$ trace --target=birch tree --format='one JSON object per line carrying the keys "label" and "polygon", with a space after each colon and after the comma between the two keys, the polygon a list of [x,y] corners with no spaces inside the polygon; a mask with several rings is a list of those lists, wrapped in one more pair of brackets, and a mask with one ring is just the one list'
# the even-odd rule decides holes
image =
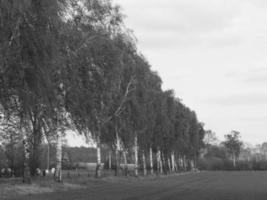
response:
{"label": "birch tree", "polygon": [[231,158],[233,163],[234,169],[236,166],[236,162],[238,159],[242,145],[242,143],[240,139],[240,133],[237,131],[232,130],[230,134],[225,135],[225,141],[223,143],[227,150],[230,155]]}

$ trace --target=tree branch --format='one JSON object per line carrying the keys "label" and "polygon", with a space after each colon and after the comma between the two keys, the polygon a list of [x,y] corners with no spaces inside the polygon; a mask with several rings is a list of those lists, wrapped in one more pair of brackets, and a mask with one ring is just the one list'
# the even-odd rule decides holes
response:
{"label": "tree branch", "polygon": [[130,88],[134,82],[135,80],[134,76],[133,76],[128,83],[124,94],[122,99],[119,105],[113,114],[107,118],[104,122],[104,124],[108,122],[113,119],[114,116],[118,117],[121,113],[123,106],[127,99],[129,93],[135,89],[132,89]]}

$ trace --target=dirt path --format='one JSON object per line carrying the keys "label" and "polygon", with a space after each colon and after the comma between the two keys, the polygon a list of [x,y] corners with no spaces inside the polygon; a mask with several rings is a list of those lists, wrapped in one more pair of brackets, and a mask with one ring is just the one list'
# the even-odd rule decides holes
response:
{"label": "dirt path", "polygon": [[38,195],[19,197],[16,199],[23,200],[32,200],[34,199],[41,200],[102,200],[159,200],[163,199],[170,200],[240,200],[267,200],[267,172],[201,172],[203,173],[192,174],[165,178],[161,178],[149,180],[132,180],[113,183],[109,181],[99,181],[87,185],[88,189],[82,189],[63,192],[53,193]]}

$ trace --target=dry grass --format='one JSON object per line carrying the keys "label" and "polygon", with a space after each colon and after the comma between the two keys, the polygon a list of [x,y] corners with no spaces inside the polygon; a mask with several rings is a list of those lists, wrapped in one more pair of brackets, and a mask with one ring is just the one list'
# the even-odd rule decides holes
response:
{"label": "dry grass", "polygon": [[28,185],[21,182],[21,178],[5,179],[0,179],[0,200],[11,199],[21,196],[37,195],[41,194],[57,192],[63,192],[73,190],[77,190],[82,189],[91,188],[97,185],[108,184],[108,185],[113,184],[124,184],[122,185],[134,184],[141,181],[145,183],[146,181],[149,185],[149,182],[154,180],[163,179],[173,176],[177,176],[178,174],[163,175],[150,175],[145,177],[141,175],[139,177],[129,176],[120,176],[116,177],[111,175],[105,176],[99,179],[97,179],[91,176],[90,177],[85,173],[78,175],[73,175],[69,177],[65,176],[63,178],[63,183],[58,183],[54,181],[52,176],[32,178],[32,184]]}
{"label": "dry grass", "polygon": [[[89,177],[72,178],[70,182],[66,180],[63,184],[57,184],[52,182],[52,188],[59,188],[60,190],[53,192],[47,192],[35,195],[19,195],[11,199],[18,200],[72,200],[76,199],[83,200],[126,200],[157,200],[165,199],[172,200],[256,200],[265,200],[267,195],[266,187],[267,189],[267,172],[202,172],[200,173],[184,173],[177,175],[159,176],[141,177],[137,178],[133,177],[105,177],[100,179],[100,180]],[[39,181],[44,189],[52,181]],[[87,189],[75,189],[76,185],[83,185]],[[66,188],[62,191],[59,186]],[[73,189],[65,189],[69,187]]]}
{"label": "dry grass", "polygon": [[58,191],[66,191],[80,189],[84,188],[86,187],[78,183],[67,183],[69,182],[57,183],[52,180],[54,179],[48,179],[36,178],[38,179],[33,179],[33,183],[31,184],[23,184],[20,179],[2,179],[0,183],[0,200],[11,199],[18,196],[35,195],[46,193],[50,193]]}
{"label": "dry grass", "polygon": [[19,184],[10,184],[4,183],[6,184],[1,184],[0,191],[0,199],[14,198],[15,196],[22,195],[29,195],[47,193],[54,192],[54,189],[47,187],[43,187],[39,185],[34,183],[29,185]]}

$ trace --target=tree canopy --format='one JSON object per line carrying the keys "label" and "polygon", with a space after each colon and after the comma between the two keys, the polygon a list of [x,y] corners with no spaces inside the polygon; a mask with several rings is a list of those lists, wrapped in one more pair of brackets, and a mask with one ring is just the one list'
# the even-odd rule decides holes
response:
{"label": "tree canopy", "polygon": [[[81,0],[77,1],[69,0],[23,0],[19,1],[1,0],[0,5],[0,97],[1,111],[4,115],[5,121],[15,123],[28,138],[32,138],[32,154],[33,160],[37,159],[35,153],[43,140],[43,136],[55,135],[59,127],[76,130],[82,134],[89,134],[98,139],[100,143],[114,144],[115,136],[117,130],[125,148],[132,148],[134,141],[134,137],[138,137],[138,147],[146,153],[151,147],[155,153],[159,148],[166,158],[172,154],[185,156],[189,159],[196,159],[203,144],[204,131],[203,124],[198,121],[196,113],[186,106],[177,98],[172,90],[164,91],[161,87],[162,81],[158,74],[152,70],[150,65],[143,55],[137,50],[135,38],[130,30],[125,27],[120,7],[107,0]],[[38,161],[33,167],[38,167]]]}

